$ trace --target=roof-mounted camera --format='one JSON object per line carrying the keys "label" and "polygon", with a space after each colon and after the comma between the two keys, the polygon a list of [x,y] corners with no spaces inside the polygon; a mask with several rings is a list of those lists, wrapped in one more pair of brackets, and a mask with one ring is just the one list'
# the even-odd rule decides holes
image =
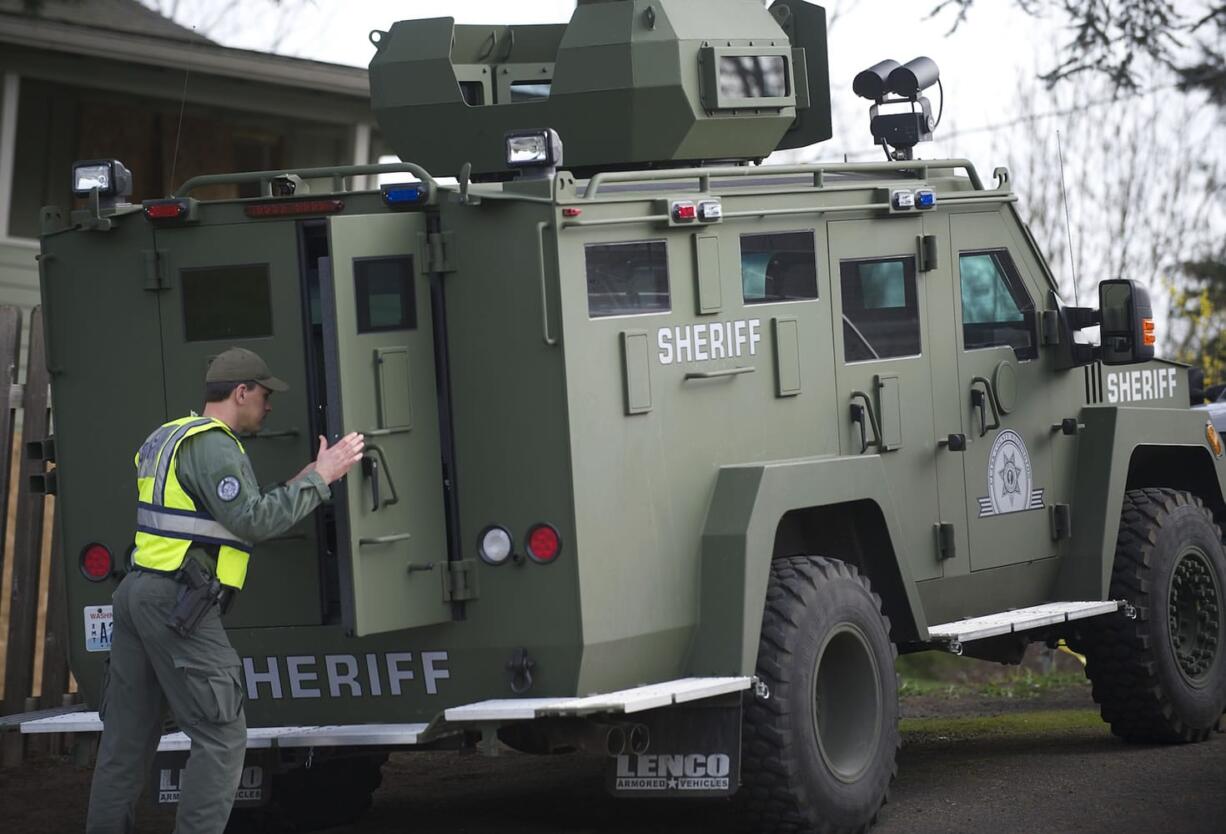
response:
{"label": "roof-mounted camera", "polygon": [[[904,64],[891,60],[881,61],[856,75],[853,81],[853,93],[874,102],[870,110],[870,128],[875,142],[883,146],[889,160],[909,160],[913,158],[913,149],[919,142],[931,140],[933,132],[940,120],[941,111],[934,120],[930,101],[920,93],[934,85],[940,86],[940,74],[936,63],[929,58],[920,56]],[[900,112],[880,113],[882,105],[908,105],[907,109]],[[943,111],[943,87],[941,105]]]}

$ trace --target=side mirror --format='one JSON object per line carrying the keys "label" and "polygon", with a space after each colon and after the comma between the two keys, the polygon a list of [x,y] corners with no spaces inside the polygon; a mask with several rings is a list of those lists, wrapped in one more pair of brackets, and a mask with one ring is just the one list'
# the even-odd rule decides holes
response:
{"label": "side mirror", "polygon": [[1101,361],[1107,365],[1122,365],[1139,363],[1153,359],[1156,337],[1151,303],[1147,291],[1134,280],[1106,280],[1099,284],[1099,306],[1101,314]]}

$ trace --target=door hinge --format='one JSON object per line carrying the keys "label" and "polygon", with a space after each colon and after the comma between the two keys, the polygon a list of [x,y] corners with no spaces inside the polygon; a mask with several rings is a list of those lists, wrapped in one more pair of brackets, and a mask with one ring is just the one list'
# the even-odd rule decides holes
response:
{"label": "door hinge", "polygon": [[1071,508],[1069,504],[1057,503],[1051,506],[1051,531],[1052,539],[1056,541],[1072,537]]}
{"label": "door hinge", "polygon": [[918,256],[919,263],[918,268],[920,272],[935,271],[939,265],[937,239],[935,235],[923,235],[918,238]]}
{"label": "door hinge", "polygon": [[458,560],[447,562],[447,569],[443,576],[444,586],[443,600],[450,602],[460,602],[478,599],[477,584],[477,560]]}
{"label": "door hinge", "polygon": [[938,556],[938,561],[945,561],[956,557],[956,540],[954,523],[941,522],[934,525],[936,537]]}
{"label": "door hinge", "polygon": [[143,289],[150,291],[161,291],[169,288],[165,279],[165,260],[161,251],[155,249],[151,250],[142,250],[141,254],[144,265],[144,278]]}
{"label": "door hinge", "polygon": [[451,258],[455,245],[455,232],[439,232],[423,233],[419,235],[419,243],[425,244],[420,247],[425,254],[426,268],[422,271],[428,274],[438,274],[454,272],[455,268]]}

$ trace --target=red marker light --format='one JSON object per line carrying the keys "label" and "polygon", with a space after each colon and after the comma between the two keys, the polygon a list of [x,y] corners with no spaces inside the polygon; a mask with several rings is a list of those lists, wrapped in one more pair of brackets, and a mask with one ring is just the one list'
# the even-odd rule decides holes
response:
{"label": "red marker light", "polygon": [[150,220],[166,220],[183,218],[187,213],[187,204],[174,199],[169,201],[150,201],[143,204],[145,216]]}
{"label": "red marker light", "polygon": [[690,222],[697,219],[697,208],[695,203],[686,201],[688,202],[677,202],[672,204],[672,215],[675,222]]}
{"label": "red marker light", "polygon": [[286,202],[252,204],[245,207],[245,214],[251,218],[264,218],[337,213],[344,209],[344,201],[337,199],[325,200],[298,200]]}
{"label": "red marker light", "polygon": [[563,208],[562,213],[564,217],[571,218],[579,217],[582,213],[582,209],[570,207],[571,208]]}
{"label": "red marker light", "polygon": [[547,524],[538,524],[529,530],[527,538],[526,548],[529,556],[538,563],[548,563],[554,561],[560,553],[561,547],[560,537],[556,529]]}
{"label": "red marker light", "polygon": [[112,556],[108,548],[98,543],[91,543],[82,550],[80,558],[80,566],[82,574],[88,579],[95,582],[103,581],[111,575],[113,564]]}

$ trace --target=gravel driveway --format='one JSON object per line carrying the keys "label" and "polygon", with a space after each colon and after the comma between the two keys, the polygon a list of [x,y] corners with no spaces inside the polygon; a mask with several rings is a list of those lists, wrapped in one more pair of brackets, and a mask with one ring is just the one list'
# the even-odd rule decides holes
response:
{"label": "gravel driveway", "polygon": [[[1147,832],[1194,834],[1226,831],[1226,735],[1216,734],[1208,743],[1177,747],[1135,746],[1119,743],[1097,719],[1084,688],[1031,701],[986,698],[952,701],[934,695],[904,700],[904,740],[894,792],[873,834],[913,834],[1057,832],[1071,834]],[[535,834],[634,833],[706,834],[730,830],[728,803],[664,802],[614,802],[601,789],[603,759],[592,756],[529,757],[513,754],[491,759],[469,754],[394,754],[372,810],[360,825],[332,830],[332,834],[384,834],[449,832]],[[43,760],[17,771],[0,771],[0,831],[46,834],[82,830],[89,772],[59,760]],[[172,826],[169,814],[143,810],[138,832],[167,832]]]}

